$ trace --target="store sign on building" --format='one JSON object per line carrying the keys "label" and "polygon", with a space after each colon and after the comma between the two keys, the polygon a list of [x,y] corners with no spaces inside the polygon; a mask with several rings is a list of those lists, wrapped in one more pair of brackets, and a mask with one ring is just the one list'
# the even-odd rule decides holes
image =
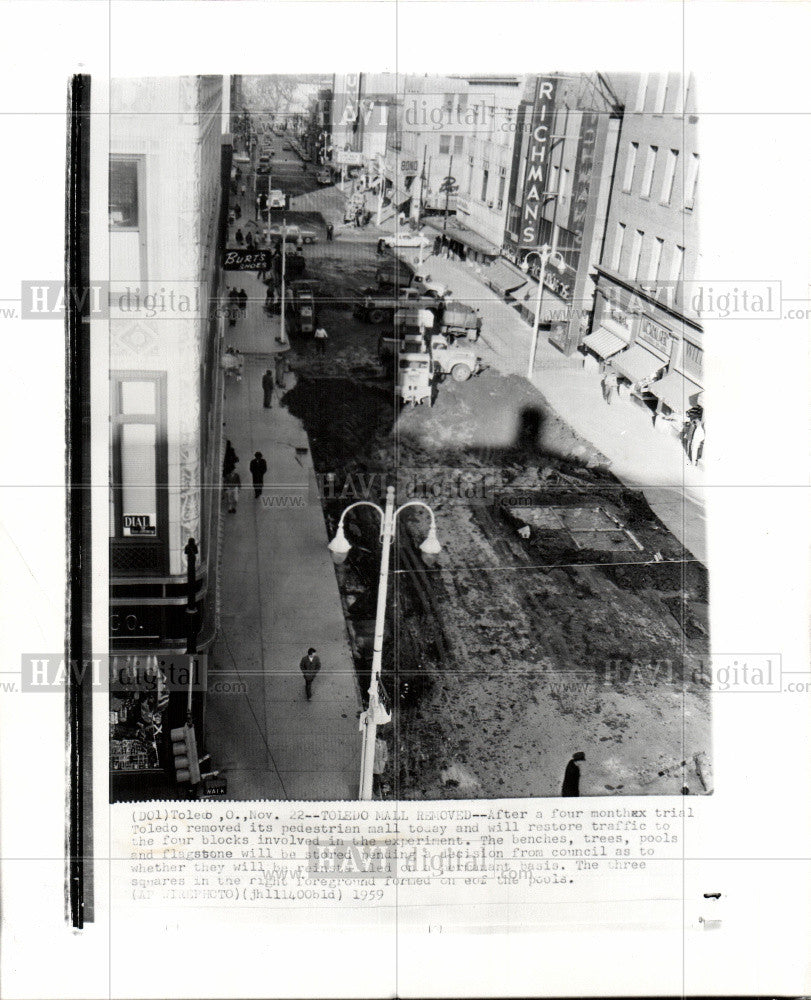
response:
{"label": "store sign on building", "polygon": [[582,115],[575,167],[575,178],[572,195],[569,229],[574,235],[573,244],[581,248],[587,213],[594,163],[599,116],[594,112],[586,111]]}
{"label": "store sign on building", "polygon": [[669,330],[646,315],[643,315],[640,320],[638,337],[665,355],[669,358],[672,350],[673,337]]}
{"label": "store sign on building", "polygon": [[546,182],[552,138],[551,132],[553,119],[556,81],[542,78],[539,82],[537,96],[531,118],[531,130],[527,156],[527,164],[521,213],[521,245],[525,247],[537,246],[539,242],[539,234],[545,197],[544,193],[548,186]]}
{"label": "store sign on building", "polygon": [[363,153],[359,151],[345,150],[337,150],[333,156],[333,162],[343,166],[362,166],[364,161]]}
{"label": "store sign on building", "polygon": [[400,166],[399,168],[402,173],[410,174],[416,174],[419,168],[418,161],[413,160],[404,159],[400,161]]}
{"label": "store sign on building", "polygon": [[244,271],[253,270],[259,271],[264,270],[270,270],[272,266],[272,250],[252,250],[228,249],[223,252],[223,269],[228,270]]}
{"label": "store sign on building", "polygon": [[155,536],[156,532],[156,527],[152,522],[152,517],[148,514],[125,514],[123,517],[123,537],[136,537]]}

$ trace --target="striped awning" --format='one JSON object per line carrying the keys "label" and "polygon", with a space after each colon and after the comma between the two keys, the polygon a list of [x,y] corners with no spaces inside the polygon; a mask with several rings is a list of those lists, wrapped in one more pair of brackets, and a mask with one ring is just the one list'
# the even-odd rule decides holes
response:
{"label": "striped awning", "polygon": [[626,342],[618,336],[605,328],[602,327],[587,336],[583,342],[584,346],[591,350],[600,357],[606,359],[616,354],[621,351],[627,346]]}
{"label": "striped awning", "polygon": [[678,372],[670,370],[663,378],[649,386],[650,391],[676,412],[685,413],[691,408],[697,405],[701,405],[702,388]]}
{"label": "striped awning", "polygon": [[515,291],[527,284],[527,275],[516,266],[502,257],[492,263],[486,272],[486,280],[494,289],[505,295]]}
{"label": "striped awning", "polygon": [[654,378],[658,371],[666,366],[667,362],[638,344],[633,344],[626,350],[612,357],[611,363],[613,367],[633,384],[648,382]]}

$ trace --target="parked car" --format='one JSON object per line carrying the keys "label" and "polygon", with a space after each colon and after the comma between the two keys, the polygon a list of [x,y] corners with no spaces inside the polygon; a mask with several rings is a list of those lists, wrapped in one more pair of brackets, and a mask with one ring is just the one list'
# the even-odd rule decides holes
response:
{"label": "parked car", "polygon": [[[317,241],[319,235],[313,230],[294,225],[286,225],[285,243],[296,243],[300,240],[306,244],[311,244]],[[282,224],[274,224],[269,227],[269,235],[272,240],[281,240],[283,229]]]}
{"label": "parked car", "polygon": [[405,230],[396,232],[389,236],[383,238],[383,245],[387,247],[395,248],[413,248],[426,247],[431,246],[433,242],[420,232],[413,232]]}
{"label": "parked car", "polygon": [[269,207],[272,209],[286,208],[286,197],[284,192],[280,189],[271,189],[269,196]]}

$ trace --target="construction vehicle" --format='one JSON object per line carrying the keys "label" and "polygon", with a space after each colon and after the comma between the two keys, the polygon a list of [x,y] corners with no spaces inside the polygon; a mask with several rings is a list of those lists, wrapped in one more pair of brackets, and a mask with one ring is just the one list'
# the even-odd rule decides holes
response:
{"label": "construction vehicle", "polygon": [[[406,330],[429,325],[433,333],[444,336],[450,340],[465,339],[471,342],[477,341],[481,331],[482,319],[477,310],[465,304],[453,301],[434,301],[433,305],[416,307],[410,303],[403,305],[394,312],[393,321],[396,329]],[[428,308],[434,318],[433,323],[421,323],[418,308]]]}
{"label": "construction vehicle", "polygon": [[395,313],[405,305],[418,309],[429,309],[437,306],[437,298],[424,295],[417,289],[406,288],[394,293],[386,292],[373,288],[367,288],[361,295],[355,306],[354,312],[357,317],[377,325],[393,321]]}
{"label": "construction vehicle", "polygon": [[400,359],[404,354],[410,356],[420,354],[429,359],[429,372],[440,379],[449,376],[455,381],[464,382],[484,369],[482,362],[473,349],[454,342],[439,334],[424,335],[412,330],[405,336],[400,336],[396,333],[381,336],[378,345],[378,355],[385,368],[391,368],[395,358]]}

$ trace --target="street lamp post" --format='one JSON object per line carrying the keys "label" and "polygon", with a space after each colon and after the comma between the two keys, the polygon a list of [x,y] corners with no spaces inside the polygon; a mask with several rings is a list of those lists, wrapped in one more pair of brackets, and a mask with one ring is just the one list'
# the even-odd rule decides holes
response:
{"label": "street lamp post", "polygon": [[388,723],[391,717],[379,700],[379,686],[382,667],[382,654],[391,544],[394,538],[397,518],[405,509],[416,506],[427,510],[431,519],[431,525],[427,536],[420,546],[423,559],[429,565],[442,549],[437,537],[434,513],[428,505],[420,501],[410,501],[394,509],[394,488],[390,485],[387,490],[385,510],[372,501],[360,501],[352,504],[343,511],[334,537],[328,545],[333,561],[338,565],[344,562],[351,548],[343,530],[344,517],[353,509],[362,506],[372,507],[381,516],[381,537],[382,547],[378,589],[372,664],[367,709],[361,716],[360,725],[363,735],[359,791],[359,800],[368,800],[372,799],[374,754],[378,724]]}
{"label": "street lamp post", "polygon": [[540,270],[538,278],[538,288],[531,343],[528,364],[527,378],[531,381],[533,374],[539,331],[546,265],[552,253],[551,248],[547,245],[543,245],[536,250],[532,250],[525,258],[525,263],[534,252],[540,259]]}

